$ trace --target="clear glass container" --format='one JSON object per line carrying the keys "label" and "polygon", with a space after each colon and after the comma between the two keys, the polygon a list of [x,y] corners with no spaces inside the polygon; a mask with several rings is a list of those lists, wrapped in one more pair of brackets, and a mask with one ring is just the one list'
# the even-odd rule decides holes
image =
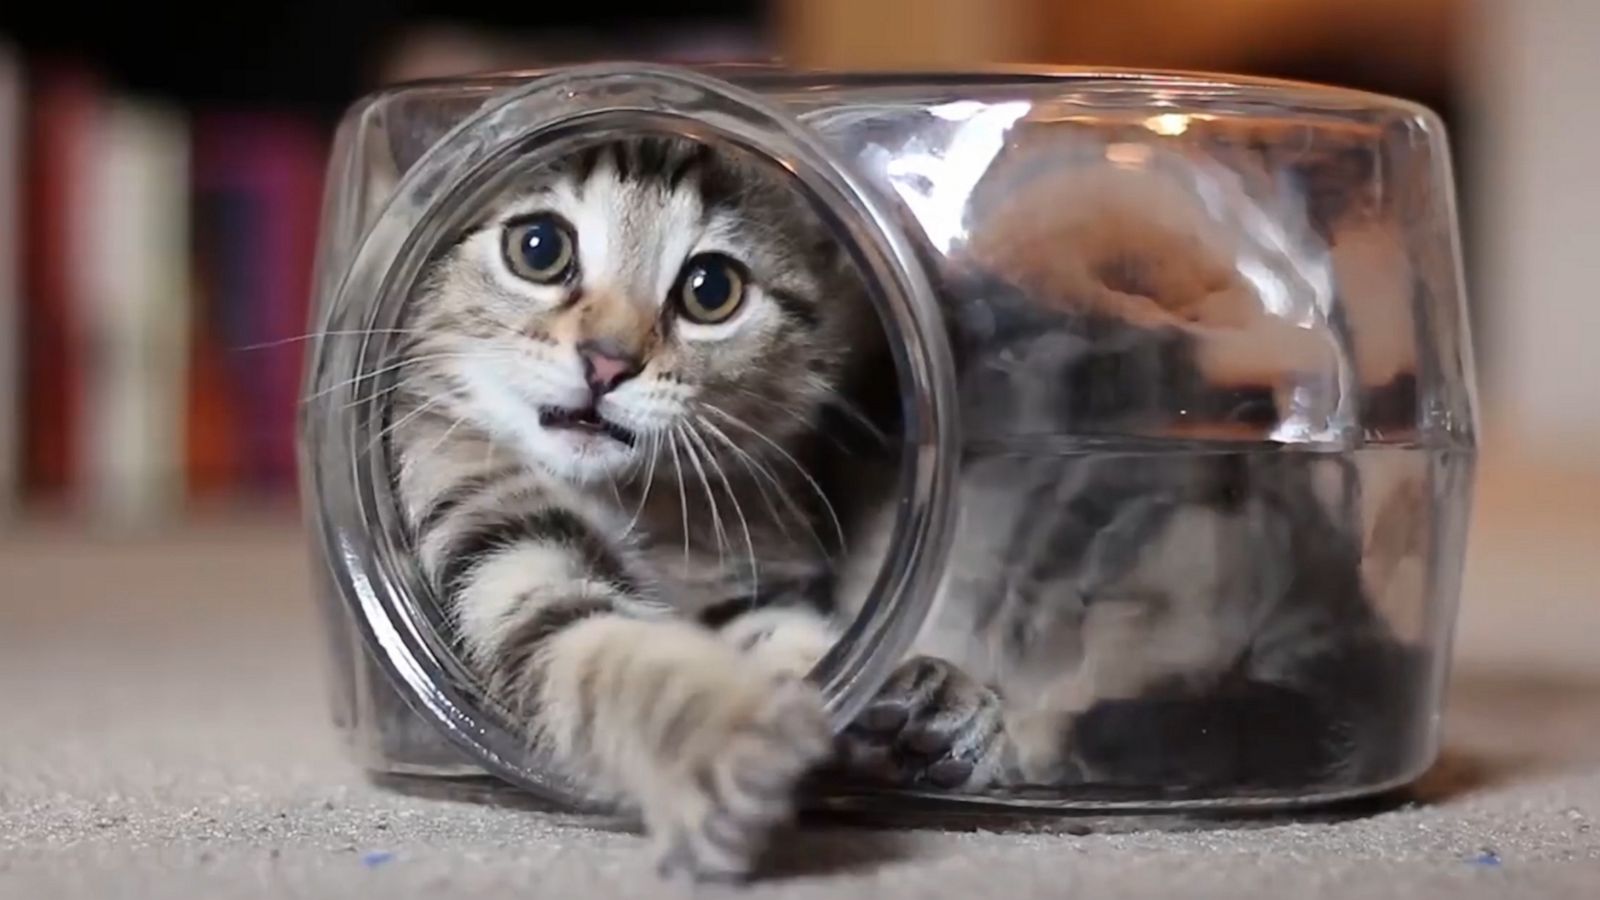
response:
{"label": "clear glass container", "polygon": [[[1074,70],[869,75],[613,65],[403,85],[364,98],[347,113],[334,148],[324,214],[301,448],[304,485],[330,645],[334,716],[371,774],[417,786],[485,783],[578,809],[592,805],[582,789],[530,754],[490,710],[439,630],[439,615],[409,560],[380,434],[403,306],[427,254],[516,177],[599,137],[658,131],[692,137],[775,163],[840,242],[864,282],[895,369],[894,452],[844,475],[863,487],[893,483],[892,499],[861,519],[865,539],[837,568],[865,590],[840,604],[841,637],[814,670],[843,743],[881,753],[872,767],[823,773],[806,802],[835,808],[1077,812],[1278,808],[1374,794],[1410,783],[1434,761],[1458,596],[1476,445],[1476,408],[1447,135],[1431,111],[1391,98],[1310,85],[1195,74]],[[910,657],[942,659],[1000,704],[993,779],[955,788],[918,767],[903,717],[882,715],[883,698],[902,701]]]}

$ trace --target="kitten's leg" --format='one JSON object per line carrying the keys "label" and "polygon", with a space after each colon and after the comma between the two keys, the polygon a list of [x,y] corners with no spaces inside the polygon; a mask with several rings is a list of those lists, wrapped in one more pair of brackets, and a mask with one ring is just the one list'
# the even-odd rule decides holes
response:
{"label": "kitten's leg", "polygon": [[1244,529],[1244,518],[1198,504],[1176,503],[1164,492],[1122,502],[1111,522],[1096,529],[1073,576],[1084,607],[1075,629],[1082,649],[1078,664],[1025,691],[1019,691],[1005,725],[1014,749],[1016,776],[1029,783],[1054,783],[1094,776],[1075,744],[1080,717],[1097,704],[1134,698],[1172,680],[1206,681],[1231,666],[1243,649],[1246,636],[1242,614],[1223,615],[1219,603],[1247,606],[1254,587],[1239,578],[1250,570],[1219,555],[1228,547],[1258,547],[1271,554],[1265,536]]}
{"label": "kitten's leg", "polygon": [[792,815],[795,782],[829,754],[831,735],[817,691],[800,680],[774,677],[695,625],[678,622],[644,622],[602,616],[551,642],[544,656],[546,686],[541,693],[550,743],[562,759],[587,761],[590,775],[637,801],[664,873],[684,871],[700,877],[739,877],[748,873],[773,829]]}
{"label": "kitten's leg", "polygon": [[668,607],[651,599],[636,585],[623,560],[581,515],[543,499],[523,485],[513,498],[452,516],[424,516],[421,521],[443,520],[423,538],[427,568],[452,599],[469,660],[485,677],[491,697],[527,726],[529,735],[596,792],[638,806],[664,870],[684,869],[707,878],[746,875],[771,829],[790,815],[794,782],[829,753],[831,735],[817,691],[803,682],[758,665],[701,627],[673,618]]}
{"label": "kitten's leg", "polygon": [[1080,667],[1036,693],[1027,705],[1009,711],[1006,729],[1012,745],[1014,776],[1029,783],[1046,784],[1078,779],[1094,773],[1084,771],[1090,762],[1080,754],[1076,735],[1086,713],[1101,704],[1140,697],[1157,686],[1213,673],[1222,665],[1215,623],[1207,620],[1198,604],[1184,605],[1190,616],[1157,611],[1141,599],[1092,603],[1083,620],[1084,650]]}

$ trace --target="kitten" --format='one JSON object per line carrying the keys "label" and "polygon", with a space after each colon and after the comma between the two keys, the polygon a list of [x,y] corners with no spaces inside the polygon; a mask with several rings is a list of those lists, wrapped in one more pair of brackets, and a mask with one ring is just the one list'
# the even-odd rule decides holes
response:
{"label": "kitten", "polygon": [[[1406,744],[1361,738],[1409,723],[1406,688],[1427,682],[1402,666],[1357,580],[1361,554],[1340,504],[1356,487],[1338,462],[1303,465],[1289,454],[1141,459],[1093,454],[1013,455],[973,445],[962,462],[959,530],[946,578],[914,651],[839,741],[830,734],[816,690],[802,679],[858,607],[877,569],[895,511],[896,387],[885,342],[856,271],[781,173],[700,145],[651,139],[603,144],[521,180],[499,205],[433,259],[402,324],[410,333],[387,425],[416,556],[443,604],[451,634],[492,699],[559,766],[599,793],[638,807],[664,867],[712,877],[746,874],[774,828],[791,814],[795,785],[812,769],[904,787],[973,791],[1070,783],[1157,789],[1352,783],[1393,763],[1359,754]],[[957,356],[967,434],[1130,434],[1181,409],[1210,425],[1259,425],[1276,420],[1277,387],[1215,382],[1193,332],[1055,298],[1040,299],[991,272],[943,270],[940,293]]]}
{"label": "kitten", "polygon": [[[432,259],[401,325],[409,333],[386,425],[415,556],[439,598],[452,638],[496,705],[559,767],[600,795],[637,807],[665,868],[724,878],[746,874],[772,828],[790,815],[794,783],[833,751],[818,689],[802,679],[835,639],[826,611],[849,524],[893,489],[894,479],[859,479],[873,446],[888,465],[890,444],[853,425],[864,417],[843,398],[869,396],[885,351],[860,281],[838,244],[781,174],[734,154],[663,138],[602,143],[520,180],[495,207]],[[877,395],[894,397],[893,378]]]}

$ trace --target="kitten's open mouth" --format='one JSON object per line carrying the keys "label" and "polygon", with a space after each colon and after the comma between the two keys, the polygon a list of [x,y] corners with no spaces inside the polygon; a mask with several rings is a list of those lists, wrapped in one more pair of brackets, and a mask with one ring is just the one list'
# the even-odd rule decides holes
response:
{"label": "kitten's open mouth", "polygon": [[547,428],[572,430],[610,437],[629,446],[634,446],[637,436],[631,431],[602,418],[594,406],[579,408],[562,408],[546,407],[541,409],[539,419],[542,426]]}

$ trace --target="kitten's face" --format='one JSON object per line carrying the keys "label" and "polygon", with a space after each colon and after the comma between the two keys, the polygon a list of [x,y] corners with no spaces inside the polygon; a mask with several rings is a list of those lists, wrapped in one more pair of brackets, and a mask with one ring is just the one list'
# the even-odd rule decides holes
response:
{"label": "kitten's face", "polygon": [[867,307],[858,281],[809,207],[773,174],[694,145],[652,141],[594,147],[527,181],[440,258],[413,301],[407,325],[415,336],[409,355],[431,387],[446,396],[448,411],[519,447],[534,462],[575,483],[616,475],[648,458],[729,453],[728,442],[758,456],[768,445],[752,429],[776,443],[811,420],[834,384],[842,354]]}

